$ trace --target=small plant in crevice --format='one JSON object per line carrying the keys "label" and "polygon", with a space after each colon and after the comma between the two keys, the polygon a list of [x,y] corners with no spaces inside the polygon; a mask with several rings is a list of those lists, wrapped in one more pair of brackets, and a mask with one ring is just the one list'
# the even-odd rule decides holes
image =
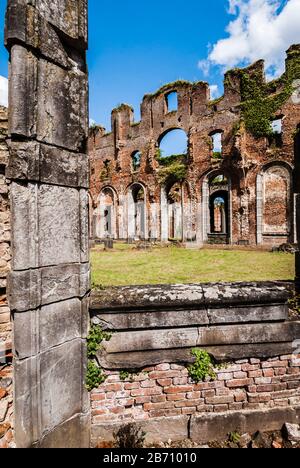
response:
{"label": "small plant in crevice", "polygon": [[120,380],[123,381],[124,381],[130,378],[131,375],[129,371],[123,370],[119,372]]}
{"label": "small plant in crevice", "polygon": [[88,391],[91,391],[96,388],[103,383],[106,379],[106,377],[102,369],[98,366],[94,360],[89,360],[87,366],[86,383],[86,387]]}
{"label": "small plant in crevice", "polygon": [[207,352],[207,351],[196,348],[191,351],[191,353],[195,358],[195,362],[188,367],[188,372],[191,379],[196,383],[202,382],[208,377],[215,381],[216,375],[214,371],[214,363],[211,357]]}
{"label": "small plant in crevice", "polygon": [[299,294],[295,294],[292,298],[290,298],[288,302],[289,308],[292,313],[296,315],[300,315],[300,296]]}
{"label": "small plant in crevice", "polygon": [[229,442],[236,444],[238,444],[241,438],[241,436],[236,430],[235,432],[231,432],[228,434],[228,438]]}
{"label": "small plant in crevice", "polygon": [[86,388],[90,391],[102,384],[106,380],[106,376],[103,372],[102,368],[98,365],[95,359],[98,351],[101,347],[102,341],[110,341],[112,334],[108,332],[102,330],[101,326],[93,324],[90,329],[89,334],[87,338],[87,353],[88,359],[86,379]]}
{"label": "small plant in crevice", "polygon": [[90,329],[90,331],[87,340],[87,346],[88,358],[93,358],[96,356],[97,352],[101,347],[102,342],[104,341],[108,341],[111,339],[112,333],[108,332],[102,330],[101,326],[93,324]]}
{"label": "small plant in crevice", "polygon": [[146,434],[139,426],[134,423],[129,423],[129,424],[122,426],[117,433],[114,434],[114,438],[116,439],[117,447],[121,449],[132,449],[143,448],[145,440]]}
{"label": "small plant in crevice", "polygon": [[[125,370],[121,370],[119,373],[119,376],[121,381],[130,380],[130,382],[134,382],[135,377],[142,373],[141,372],[134,369],[129,369]],[[147,374],[146,372],[142,372],[143,374]]]}

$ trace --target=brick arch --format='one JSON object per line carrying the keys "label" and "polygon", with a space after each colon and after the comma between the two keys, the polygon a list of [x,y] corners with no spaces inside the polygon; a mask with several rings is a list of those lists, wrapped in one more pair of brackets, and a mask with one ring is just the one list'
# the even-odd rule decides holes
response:
{"label": "brick arch", "polygon": [[112,186],[107,185],[101,189],[100,193],[97,200],[97,206],[94,212],[94,219],[95,237],[100,239],[109,238],[118,239],[118,195],[116,190]]}
{"label": "brick arch", "polygon": [[[127,206],[127,220],[128,224],[127,229],[127,235],[128,239],[137,239],[141,240],[144,239],[148,239],[148,211],[147,194],[147,190],[146,186],[142,183],[138,182],[134,182],[127,187],[127,194],[126,198]],[[143,200],[138,196],[141,190],[143,190]]]}

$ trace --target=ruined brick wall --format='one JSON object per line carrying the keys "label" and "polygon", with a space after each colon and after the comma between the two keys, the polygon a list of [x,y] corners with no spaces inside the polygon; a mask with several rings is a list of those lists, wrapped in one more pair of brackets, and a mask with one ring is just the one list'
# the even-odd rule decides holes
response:
{"label": "ruined brick wall", "polygon": [[9,199],[9,184],[6,178],[6,169],[8,162],[7,132],[8,122],[7,109],[0,106],[0,448],[6,448],[12,445],[13,441],[13,418],[12,395],[12,327],[10,319],[10,311],[7,299],[7,276],[10,269],[10,261],[11,257],[10,246],[10,222]]}
{"label": "ruined brick wall", "polygon": [[[300,401],[300,358],[299,349],[300,321],[289,319],[287,283],[241,283],[111,288],[92,292],[90,311],[93,324],[112,334],[103,341],[96,354],[96,361],[106,379],[100,386],[91,391],[92,434],[93,445],[111,443],[119,427],[127,423],[136,423],[155,441],[166,441],[178,436],[174,428],[180,426],[180,438],[193,437],[187,428],[192,427],[194,418],[208,418],[203,427],[210,428],[209,438],[203,441],[214,440],[219,428],[224,436],[231,431],[236,431],[241,417],[245,418],[249,413],[260,412],[254,422],[253,432],[263,428],[262,420],[268,414],[270,427],[279,429],[284,420],[298,417]],[[190,376],[188,369],[195,361],[194,348],[205,350],[213,359],[215,378],[207,372],[205,378],[196,383]],[[218,413],[222,413],[224,420],[220,427],[214,421]],[[247,430],[244,423],[243,431]]]}
{"label": "ruined brick wall", "polygon": [[[110,372],[105,383],[91,393],[91,404],[93,435],[93,443],[101,447],[101,443],[106,444],[113,441],[113,429],[109,435],[108,427],[114,424],[125,424],[131,421],[135,421],[137,425],[151,423],[151,419],[194,416],[204,413],[222,413],[225,419],[227,413],[261,410],[270,410],[276,408],[293,408],[300,405],[300,356],[285,355],[266,360],[256,359],[247,359],[233,362],[222,369],[215,368],[216,380],[207,379],[207,381],[196,384],[190,379],[186,366],[168,363],[146,368],[138,373],[122,380],[118,372]],[[160,432],[160,441],[172,439],[173,430],[171,420],[169,430]],[[156,425],[160,427],[159,420]]]}
{"label": "ruined brick wall", "polygon": [[[103,128],[90,129],[89,150],[91,165],[91,183],[90,190],[93,201],[94,215],[94,236],[101,237],[103,229],[96,229],[103,221],[103,203],[101,208],[101,195],[108,186],[114,194],[115,215],[113,221],[117,233],[111,232],[117,238],[131,238],[130,217],[130,204],[131,190],[137,183],[145,192],[145,237],[169,240],[165,225],[168,214],[164,212],[170,188],[176,181],[171,179],[161,184],[160,177],[161,167],[157,158],[160,139],[172,129],[183,129],[188,137],[188,154],[187,171],[183,187],[186,192],[183,211],[180,215],[183,221],[183,240],[197,240],[199,244],[207,242],[210,220],[209,207],[210,177],[224,173],[229,180],[228,239],[231,243],[269,244],[295,241],[294,202],[292,195],[292,173],[294,165],[295,133],[300,121],[299,92],[300,81],[299,70],[295,64],[300,55],[300,46],[294,46],[288,51],[286,73],[278,80],[266,85],[262,60],[242,71],[229,71],[225,77],[223,97],[214,101],[210,101],[208,84],[202,82],[198,83],[179,82],[164,86],[155,94],[145,96],[141,105],[141,122],[134,122],[133,110],[126,104],[112,111],[112,132],[107,134]],[[248,80],[253,84],[250,94],[256,100],[262,90],[272,99],[278,95],[281,100],[269,115],[270,119],[282,118],[282,134],[278,139],[261,134],[264,122],[259,121],[256,128],[252,129],[253,123],[245,113],[245,99],[250,99],[245,84]],[[287,172],[285,177],[269,192],[267,171],[270,166]],[[213,153],[212,134],[217,131],[222,132],[222,158]],[[168,112],[166,101],[168,94],[174,91],[178,93],[178,111]],[[133,169],[132,156],[137,150],[141,153],[140,167]],[[291,80],[289,92],[284,96],[283,84],[286,77]],[[265,101],[253,113],[260,114]],[[268,201],[274,197],[271,208]],[[286,188],[282,194],[282,184]]]}

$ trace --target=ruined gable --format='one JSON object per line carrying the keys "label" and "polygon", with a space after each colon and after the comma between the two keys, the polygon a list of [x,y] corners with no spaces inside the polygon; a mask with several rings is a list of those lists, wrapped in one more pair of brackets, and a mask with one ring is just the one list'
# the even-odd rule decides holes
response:
{"label": "ruined gable", "polygon": [[[208,83],[179,81],[164,86],[155,93],[146,95],[141,105],[141,122],[134,122],[133,109],[128,105],[122,105],[112,111],[112,133],[105,133],[105,129],[92,129],[89,140],[89,149],[91,165],[91,191],[93,210],[93,237],[111,236],[123,239],[140,236],[137,231],[142,223],[145,227],[143,234],[146,239],[170,240],[177,230],[176,239],[186,241],[193,240],[200,244],[209,243],[254,244],[277,244],[296,241],[294,220],[295,204],[291,196],[293,171],[297,149],[297,129],[300,122],[300,114],[298,98],[300,78],[300,45],[294,45],[287,51],[286,70],[282,76],[270,82],[265,81],[263,60],[243,69],[235,69],[227,72],[224,81],[224,95],[218,99],[210,100]],[[174,130],[185,132],[187,140],[187,149],[185,153],[165,156],[161,154],[161,143],[166,136],[170,136]],[[114,217],[110,220],[114,228],[105,232],[104,225],[105,204],[101,203],[103,191],[108,187],[115,192]],[[145,199],[142,216],[131,206],[132,192],[138,187],[145,187]],[[178,182],[185,194],[181,201],[182,207],[170,203],[172,192]],[[212,183],[217,176],[228,178],[228,185],[213,188]],[[284,172],[284,177],[268,176],[272,173]],[[136,228],[131,220],[132,216],[138,219]]]}

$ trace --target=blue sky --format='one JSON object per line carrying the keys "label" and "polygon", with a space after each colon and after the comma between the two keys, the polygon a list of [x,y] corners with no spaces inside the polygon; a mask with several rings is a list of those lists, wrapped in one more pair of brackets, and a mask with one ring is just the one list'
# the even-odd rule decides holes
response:
{"label": "blue sky", "polygon": [[[110,113],[112,108],[123,102],[133,105],[138,121],[140,103],[144,94],[154,91],[167,82],[182,79],[193,81],[206,80],[213,86],[213,91],[221,93],[223,72],[232,66],[245,65],[260,58],[265,58],[270,78],[283,71],[284,52],[291,43],[300,41],[300,0],[189,0],[185,3],[178,0],[127,0],[116,0],[112,3],[98,0],[89,0],[89,46],[88,59],[90,78],[90,118],[110,129]],[[7,53],[1,44],[0,51],[0,75],[7,77]],[[6,0],[0,0],[0,28],[3,32],[4,14]]]}

